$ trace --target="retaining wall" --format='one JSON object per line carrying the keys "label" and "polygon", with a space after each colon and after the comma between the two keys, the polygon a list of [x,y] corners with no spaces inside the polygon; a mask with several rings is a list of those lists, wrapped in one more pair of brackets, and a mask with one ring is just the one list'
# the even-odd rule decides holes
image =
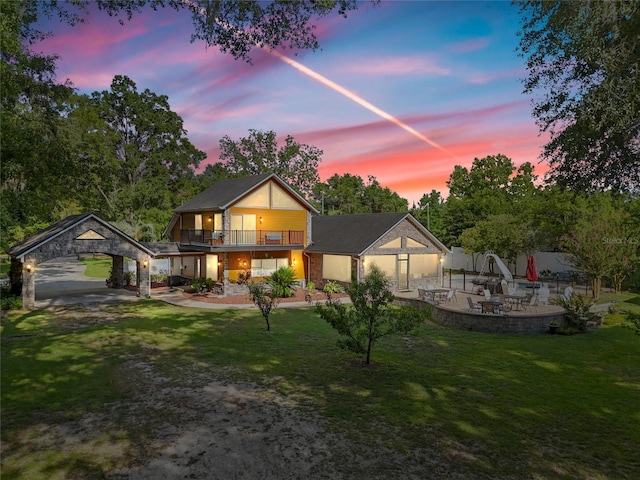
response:
{"label": "retaining wall", "polygon": [[491,314],[473,313],[450,308],[445,306],[431,304],[418,299],[396,298],[394,304],[406,306],[414,306],[418,308],[431,307],[433,321],[444,326],[463,330],[493,333],[523,333],[527,334],[540,333],[548,333],[548,326],[551,321],[556,321],[560,325],[564,325],[564,312],[512,316]]}

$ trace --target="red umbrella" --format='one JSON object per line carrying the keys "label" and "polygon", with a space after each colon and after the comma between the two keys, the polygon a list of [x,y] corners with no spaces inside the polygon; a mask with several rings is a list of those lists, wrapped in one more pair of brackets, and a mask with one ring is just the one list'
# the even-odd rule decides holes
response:
{"label": "red umbrella", "polygon": [[527,267],[526,276],[527,280],[533,282],[537,281],[539,277],[537,272],[536,263],[534,256],[530,256],[528,260]]}

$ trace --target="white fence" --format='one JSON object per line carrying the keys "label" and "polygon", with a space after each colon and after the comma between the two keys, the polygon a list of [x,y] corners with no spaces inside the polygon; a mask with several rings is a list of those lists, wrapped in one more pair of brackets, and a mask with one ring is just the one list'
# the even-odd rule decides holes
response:
{"label": "white fence", "polygon": [[[484,261],[484,254],[476,255],[475,269],[472,255],[466,254],[461,247],[451,247],[451,254],[444,258],[443,268],[457,270],[464,269],[469,272],[475,271],[479,271]],[[537,272],[539,273],[547,269],[553,273],[565,272],[574,270],[574,265],[565,258],[564,254],[556,252],[537,252],[533,254],[536,261]],[[524,276],[526,272],[528,256],[521,255],[515,264],[502,259],[514,276]]]}

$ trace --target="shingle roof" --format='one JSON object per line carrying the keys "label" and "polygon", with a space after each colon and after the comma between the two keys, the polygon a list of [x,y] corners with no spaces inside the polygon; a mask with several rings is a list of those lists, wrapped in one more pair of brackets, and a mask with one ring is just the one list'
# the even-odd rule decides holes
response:
{"label": "shingle roof", "polygon": [[205,190],[174,210],[176,213],[210,210],[221,210],[227,207],[240,197],[260,184],[273,175],[268,173],[266,174],[239,178],[218,182]]}
{"label": "shingle roof", "polygon": [[10,256],[17,257],[30,250],[42,242],[61,233],[76,224],[81,222],[91,215],[93,215],[90,213],[71,215],[51,225],[45,229],[26,239],[10,247],[7,252]]}
{"label": "shingle roof", "polygon": [[135,241],[135,240],[119,230],[109,223],[101,219],[92,213],[84,213],[82,214],[70,215],[21,242],[14,245],[7,250],[8,254],[13,257],[20,257],[25,254],[36,248],[41,244],[46,243],[71,228],[91,218],[117,233],[121,236],[153,255],[153,251]]}
{"label": "shingle roof", "polygon": [[388,231],[410,214],[403,212],[388,213],[326,216],[312,216],[312,235],[313,243],[305,249],[310,252],[342,254],[349,255],[360,255],[377,240]]}

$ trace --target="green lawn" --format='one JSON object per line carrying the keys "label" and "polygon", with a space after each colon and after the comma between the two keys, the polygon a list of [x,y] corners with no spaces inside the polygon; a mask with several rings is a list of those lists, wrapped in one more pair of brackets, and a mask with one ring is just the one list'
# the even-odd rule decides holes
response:
{"label": "green lawn", "polygon": [[86,266],[85,272],[85,276],[95,278],[105,278],[105,279],[109,277],[110,269],[112,265],[112,261],[111,257],[103,257],[91,258],[87,257],[82,259],[82,261]]}
{"label": "green lawn", "polygon": [[[2,408],[3,478],[60,478],[60,472],[72,471],[76,478],[108,478],[120,464],[148,445],[148,430],[132,431],[123,424],[104,435],[102,442],[126,441],[126,459],[98,458],[87,448],[52,449],[35,433],[43,422],[56,423],[113,411],[114,402],[130,402],[141,392],[121,374],[123,365],[132,358],[148,361],[171,382],[181,382],[184,370],[194,377],[211,375],[212,380],[259,382],[320,413],[333,431],[346,435],[364,451],[383,445],[403,454],[414,467],[422,461],[415,451],[428,451],[438,459],[440,467],[458,478],[496,478],[640,479],[640,337],[619,325],[605,326],[593,333],[571,336],[545,335],[497,335],[448,329],[429,324],[410,335],[389,338],[374,346],[371,367],[366,367],[336,346],[337,334],[310,309],[276,310],[272,315],[272,333],[264,332],[264,322],[257,311],[208,311],[177,308],[150,299],[103,309],[100,324],[91,323],[91,312],[16,312],[4,317],[2,325]],[[345,467],[344,478],[372,478],[365,465]],[[404,470],[390,462],[383,475]]]}

